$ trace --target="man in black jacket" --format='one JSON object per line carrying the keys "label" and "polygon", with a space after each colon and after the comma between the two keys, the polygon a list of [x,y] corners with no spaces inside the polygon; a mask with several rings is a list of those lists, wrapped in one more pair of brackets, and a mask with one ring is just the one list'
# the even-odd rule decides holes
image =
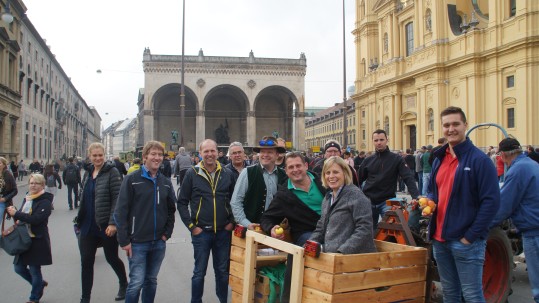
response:
{"label": "man in black jacket", "polygon": [[127,173],[127,171],[124,164],[120,161],[119,157],[114,157],[114,162],[115,166],[118,170],[122,179]]}
{"label": "man in black jacket", "polygon": [[206,139],[199,145],[199,152],[203,159],[197,166],[187,172],[183,182],[178,201],[178,209],[181,219],[191,233],[195,261],[191,289],[191,302],[202,302],[205,278],[210,252],[213,258],[213,266],[215,274],[216,292],[219,302],[227,302],[228,291],[229,263],[231,239],[231,231],[233,227],[233,218],[230,203],[230,198],[234,190],[235,178],[232,172],[224,167],[217,159],[217,143],[210,139]]}
{"label": "man in black jacket", "polygon": [[126,302],[139,302],[139,297],[142,289],[142,302],[154,302],[157,286],[157,278],[166,250],[166,242],[171,236],[175,222],[176,200],[175,193],[170,179],[163,176],[158,170],[163,159],[164,149],[160,142],[154,141],[148,141],[142,150],[144,165],[138,170],[126,176],[123,181],[115,208],[114,217],[117,227],[117,234],[118,242],[129,258],[130,278],[126,293]]}
{"label": "man in black jacket", "polygon": [[372,137],[376,153],[364,160],[359,169],[359,184],[365,183],[363,190],[364,194],[371,200],[372,208],[374,230],[381,215],[382,219],[385,213],[389,208],[386,204],[386,200],[396,197],[396,190],[397,180],[399,176],[403,179],[412,198],[412,204],[416,203],[419,194],[412,171],[406,165],[403,157],[390,151],[387,145],[388,140],[385,130],[378,129],[373,132]]}
{"label": "man in black jacket", "polygon": [[68,158],[68,163],[65,168],[63,172],[62,177],[64,183],[67,187],[68,191],[68,201],[69,209],[72,210],[73,208],[73,194],[74,196],[74,202],[75,208],[78,208],[78,202],[80,198],[78,195],[78,187],[81,182],[81,177],[79,168],[72,162],[74,161],[73,157]]}

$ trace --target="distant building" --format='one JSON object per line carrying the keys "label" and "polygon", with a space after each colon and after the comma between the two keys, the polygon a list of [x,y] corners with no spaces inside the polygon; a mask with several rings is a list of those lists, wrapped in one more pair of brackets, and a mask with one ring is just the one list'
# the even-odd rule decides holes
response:
{"label": "distant building", "polygon": [[[331,139],[339,141],[341,145],[344,144],[343,127],[344,107],[342,102],[318,112],[313,116],[306,117],[305,127],[306,149],[313,151],[313,147],[317,147],[324,148],[325,142]],[[348,147],[352,150],[356,150],[356,127],[355,104],[348,102],[347,107],[348,107],[347,118],[348,122],[347,126],[348,136]],[[342,149],[346,149],[344,145]]]}
{"label": "distant building", "polygon": [[[370,134],[377,128],[385,129],[389,134],[389,145],[391,149],[415,149],[419,146],[430,144],[435,145],[442,132],[439,113],[449,105],[462,107],[467,115],[469,127],[486,121],[500,124],[523,144],[539,144],[539,138],[539,77],[539,57],[533,54],[537,53],[539,37],[537,26],[539,11],[539,1],[468,1],[356,0],[357,15],[355,35],[357,65],[356,92],[352,97],[356,104],[356,115],[358,119],[357,141],[360,149],[374,150]],[[470,137],[477,146],[495,145],[502,139],[502,133],[493,128],[472,132]]]}
{"label": "distant building", "polygon": [[136,140],[138,136],[138,126],[137,119],[133,118],[129,119],[118,121],[112,124],[104,130],[102,134],[106,157],[108,159],[117,156],[121,153],[126,152],[135,151],[137,144]]}

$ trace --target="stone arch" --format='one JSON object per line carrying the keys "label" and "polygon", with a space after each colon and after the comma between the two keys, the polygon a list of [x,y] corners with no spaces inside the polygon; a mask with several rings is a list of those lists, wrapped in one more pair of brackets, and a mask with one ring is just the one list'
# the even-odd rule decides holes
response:
{"label": "stone arch", "polygon": [[227,145],[235,140],[243,143],[247,141],[247,126],[246,128],[247,113],[249,109],[249,103],[247,95],[241,89],[236,86],[227,84],[218,85],[211,89],[206,95],[204,99],[203,105],[205,116],[205,138],[212,138],[220,145]]}
{"label": "stone arch", "polygon": [[401,114],[400,118],[401,121],[411,120],[415,120],[417,118],[417,114],[413,112],[409,111],[407,111]]}
{"label": "stone arch", "polygon": [[298,99],[291,90],[285,87],[277,85],[269,86],[261,90],[255,99],[253,107],[257,122],[256,129],[256,139],[273,134],[276,130],[281,138],[291,142],[294,136],[294,131],[293,127],[294,123],[294,112],[299,108]]}
{"label": "stone arch", "polygon": [[[171,149],[171,144],[172,138],[171,133],[173,130],[180,132],[181,125],[180,116],[180,97],[181,85],[177,83],[170,83],[160,87],[155,93],[152,98],[151,107],[154,113],[154,133],[153,138],[158,141],[166,143],[166,149]],[[198,109],[198,100],[195,94],[187,85],[185,88],[185,126],[183,142],[185,146],[196,146],[196,117]],[[176,144],[181,145],[181,136]]]}

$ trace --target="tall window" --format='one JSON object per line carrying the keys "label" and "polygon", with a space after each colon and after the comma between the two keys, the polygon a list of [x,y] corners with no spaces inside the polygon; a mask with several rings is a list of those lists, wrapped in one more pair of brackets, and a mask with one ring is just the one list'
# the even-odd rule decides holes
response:
{"label": "tall window", "polygon": [[509,76],[505,79],[507,79],[507,88],[515,87],[514,86],[514,75],[510,75],[512,76]]}
{"label": "tall window", "polygon": [[434,116],[433,109],[429,109],[428,112],[428,131],[434,131]]}
{"label": "tall window", "polygon": [[383,47],[384,53],[388,53],[388,34],[386,33],[384,33],[383,40]]}
{"label": "tall window", "polygon": [[510,17],[512,17],[516,15],[516,0],[512,0],[508,1],[510,2]]}
{"label": "tall window", "polygon": [[384,120],[384,129],[388,137],[390,134],[389,120],[390,119],[386,116]]}
{"label": "tall window", "polygon": [[410,22],[405,25],[405,29],[406,35],[405,33],[406,41],[406,56],[410,56],[413,52],[414,48],[414,39],[413,26],[413,22]]}
{"label": "tall window", "polygon": [[510,128],[514,128],[515,126],[515,115],[514,108],[508,108],[507,111],[507,127]]}

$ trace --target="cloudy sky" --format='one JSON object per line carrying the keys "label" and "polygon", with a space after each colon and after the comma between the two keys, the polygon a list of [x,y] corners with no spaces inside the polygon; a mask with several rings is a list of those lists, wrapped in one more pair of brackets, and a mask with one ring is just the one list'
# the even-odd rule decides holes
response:
{"label": "cloudy sky", "polygon": [[[103,0],[85,1],[63,0],[23,0],[28,9],[27,15],[42,37],[46,39],[57,59],[88,105],[96,107],[102,118],[104,127],[117,120],[134,117],[137,111],[136,103],[139,88],[143,88],[142,55],[145,47],[149,47],[153,54],[180,55],[181,50],[182,0],[177,0]],[[251,49],[256,57],[279,58],[299,58],[301,51],[307,56],[306,95],[306,106],[331,106],[343,99],[342,19],[342,1],[334,0],[186,0],[186,22],[185,55],[197,55],[201,47],[206,56],[230,56],[247,57]],[[354,0],[346,0],[347,86],[353,85],[355,78],[354,38],[351,33],[355,19]]]}

